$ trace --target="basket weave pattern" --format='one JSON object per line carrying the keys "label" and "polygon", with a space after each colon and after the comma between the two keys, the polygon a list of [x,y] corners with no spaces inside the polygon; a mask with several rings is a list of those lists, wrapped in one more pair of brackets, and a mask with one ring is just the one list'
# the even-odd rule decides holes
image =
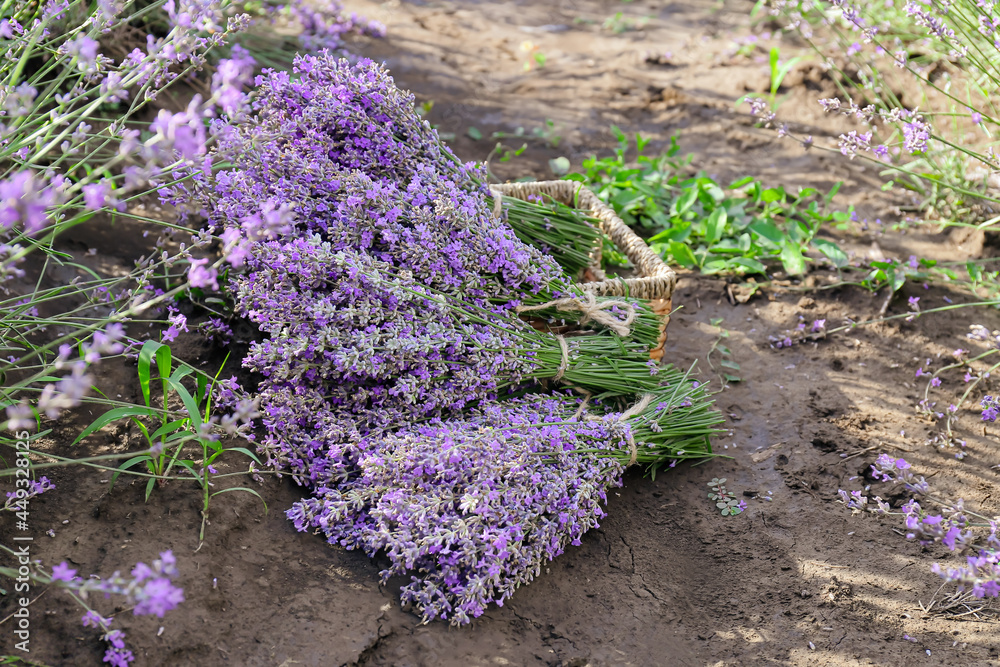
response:
{"label": "basket weave pattern", "polygon": [[524,201],[533,195],[546,195],[559,202],[585,211],[599,221],[600,228],[627,257],[635,267],[638,277],[607,279],[601,269],[601,259],[599,247],[592,257],[593,265],[586,272],[594,281],[581,283],[580,287],[598,296],[632,297],[649,301],[652,310],[663,319],[659,343],[649,355],[655,360],[661,360],[666,336],[666,327],[672,307],[672,296],[678,276],[646,243],[629,228],[613,210],[582,184],[573,181],[557,180],[490,185],[491,190],[495,195],[510,196]]}

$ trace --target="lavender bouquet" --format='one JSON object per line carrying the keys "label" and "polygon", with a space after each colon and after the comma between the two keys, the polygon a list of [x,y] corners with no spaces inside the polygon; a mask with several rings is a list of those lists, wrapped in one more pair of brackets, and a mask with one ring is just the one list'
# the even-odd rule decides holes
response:
{"label": "lavender bouquet", "polygon": [[[253,116],[227,127],[217,152],[232,161],[232,167],[217,174],[200,192],[211,219],[229,233],[232,245],[256,241],[253,231],[248,235],[239,225],[260,216],[262,211],[286,213],[278,229],[293,216],[301,230],[329,234],[375,253],[407,246],[421,259],[422,267],[408,267],[433,285],[462,286],[470,273],[476,272],[484,250],[493,260],[492,272],[502,269],[500,287],[518,287],[523,283],[535,289],[562,276],[558,259],[572,276],[585,267],[601,233],[579,212],[553,203],[525,202],[506,198],[500,206],[490,200],[484,167],[471,163],[464,165],[415,111],[413,96],[398,89],[384,67],[366,60],[355,64],[328,56],[303,56],[296,61],[293,79],[285,72],[267,72],[259,78]],[[363,220],[369,223],[351,232],[355,238],[343,238],[345,217],[355,224]],[[534,248],[545,246],[551,257]],[[506,212],[502,221],[494,212]]]}
{"label": "lavender bouquet", "polygon": [[[230,167],[212,177],[198,176],[200,201],[225,241],[224,255],[239,272],[233,284],[237,312],[256,324],[265,338],[253,344],[243,364],[260,374],[260,409],[267,434],[260,447],[274,466],[309,487],[312,495],[289,512],[298,527],[320,530],[335,544],[387,554],[392,564],[382,575],[412,574],[402,595],[425,616],[464,624],[538,574],[541,564],[575,542],[604,515],[599,505],[628,465],[643,464],[652,470],[711,454],[709,439],[720,420],[705,389],[677,369],[660,367],[647,358],[659,335],[657,318],[642,302],[589,296],[565,272],[582,268],[600,233],[574,211],[547,203],[491,199],[482,166],[461,163],[414,110],[412,97],[398,90],[384,68],[367,61],[354,64],[325,56],[297,58],[294,75],[268,71],[260,79],[252,116],[214,129]],[[561,239],[575,224],[590,230],[573,243]],[[560,263],[537,246],[560,252]]]}
{"label": "lavender bouquet", "polygon": [[495,306],[488,310],[418,284],[409,276],[397,275],[392,266],[352,250],[338,250],[317,235],[257,244],[248,262],[249,272],[237,279],[236,298],[241,312],[271,337],[253,345],[243,364],[265,376],[260,395],[271,434],[264,446],[273,461],[294,461],[293,472],[307,474],[317,453],[334,460],[362,434],[426,418],[447,416],[531,380],[555,380],[599,399],[657,389],[659,367],[648,359],[646,343],[599,335],[559,337],[539,331],[517,317],[516,311]]}
{"label": "lavender bouquet", "polygon": [[[568,544],[578,545],[584,532],[599,525],[608,488],[620,486],[624,468],[655,451],[656,460],[704,457],[708,440],[719,420],[703,390],[676,371],[663,389],[649,394],[627,412],[583,413],[580,399],[562,394],[536,395],[500,402],[487,402],[460,418],[403,428],[387,436],[363,439],[351,475],[318,485],[312,497],[298,503],[288,513],[298,529],[322,532],[331,543],[372,554],[384,552],[391,564],[381,572],[383,579],[409,574],[412,580],[401,588],[402,601],[413,604],[425,621],[441,618],[459,626],[482,614],[490,602],[501,604],[520,586],[537,577],[543,564],[561,554]],[[685,412],[697,401],[701,414]]]}

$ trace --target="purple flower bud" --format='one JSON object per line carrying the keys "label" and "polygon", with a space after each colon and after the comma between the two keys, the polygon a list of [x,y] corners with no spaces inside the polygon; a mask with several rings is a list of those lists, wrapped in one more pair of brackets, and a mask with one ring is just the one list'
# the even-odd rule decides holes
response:
{"label": "purple flower bud", "polygon": [[85,207],[90,210],[97,210],[105,206],[108,190],[108,186],[104,183],[95,183],[83,186],[83,190]]}

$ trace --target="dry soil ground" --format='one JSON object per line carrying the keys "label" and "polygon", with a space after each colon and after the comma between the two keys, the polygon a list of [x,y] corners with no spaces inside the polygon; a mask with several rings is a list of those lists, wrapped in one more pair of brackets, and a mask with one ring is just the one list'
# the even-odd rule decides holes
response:
{"label": "dry soil ground", "polygon": [[[717,396],[732,432],[716,444],[724,457],[697,467],[679,467],[653,481],[635,471],[609,501],[607,520],[500,608],[493,608],[469,628],[427,625],[399,607],[394,590],[378,586],[379,562],[327,546],[320,537],[296,533],[282,514],[300,494],[287,480],[257,485],[271,512],[247,494],[228,494],[214,501],[206,542],[198,552],[199,499],[192,489],[167,486],[143,503],[141,484],[121,485],[109,493],[105,475],[66,469],[53,475],[59,490],[34,501],[35,555],[46,561],[65,558],[84,572],[108,573],[172,547],[179,560],[187,601],[163,620],[118,615],[141,665],[553,665],[999,665],[1000,636],[990,612],[956,617],[924,614],[919,607],[939,588],[929,563],[947,557],[942,548],[921,549],[873,518],[853,517],[835,501],[838,488],[858,488],[878,451],[903,452],[937,487],[997,514],[997,429],[984,428],[970,407],[959,424],[970,456],[961,461],[924,443],[933,429],[913,410],[924,388],[913,380],[916,363],[971,345],[963,339],[969,323],[999,324],[996,315],[974,310],[870,326],[784,351],[771,350],[767,336],[820,317],[832,325],[875,316],[884,298],[852,288],[811,292],[769,288],[744,304],[731,304],[724,280],[685,274],[674,302],[684,307],[671,321],[669,360],[685,365],[704,356],[723,328],[743,378]],[[494,143],[466,133],[541,129],[551,119],[559,144],[533,139],[524,155],[493,167],[502,178],[550,176],[547,159],[566,155],[578,169],[582,156],[610,151],[610,124],[650,136],[658,148],[675,132],[696,166],[724,180],[748,174],[784,187],[845,183],[840,202],[857,206],[861,217],[897,220],[900,201],[874,187],[877,175],[846,159],[780,142],[733,106],[738,96],[767,86],[767,73],[759,59],[727,56],[733,37],[749,34],[749,2],[626,3],[597,0],[509,3],[429,1],[384,3],[352,0],[348,8],[387,23],[387,38],[355,44],[356,51],[387,63],[400,84],[434,105],[428,118],[456,136],[455,149],[466,159],[484,159]],[[33,604],[32,657],[50,665],[98,665],[103,651],[93,632],[79,627],[79,610],[54,589]],[[979,238],[961,245],[946,233],[912,230],[907,234],[860,232],[841,239],[859,253],[956,259],[991,251]],[[814,100],[833,91],[820,69],[806,61],[789,75],[782,115],[824,142],[837,133]],[[129,263],[129,239],[93,228],[66,242],[68,248],[101,247],[96,263]],[[706,496],[706,482],[723,476],[749,506],[738,518],[721,517]],[[107,366],[102,382],[136,398],[132,369]],[[912,287],[927,305],[973,300],[969,294]],[[641,29],[617,33],[601,26],[619,10],[626,17],[651,17]],[[64,451],[88,414],[59,426],[51,446]],[[186,354],[215,364],[222,356],[193,338],[183,340]],[[88,451],[120,451],[129,435],[117,430]],[[546,66],[525,71],[527,40],[546,56]],[[958,376],[948,378],[937,399],[947,405],[962,383]],[[0,625],[0,652],[10,652],[10,622]],[[890,305],[889,314],[906,311],[906,293]],[[0,600],[0,619],[12,607]]]}

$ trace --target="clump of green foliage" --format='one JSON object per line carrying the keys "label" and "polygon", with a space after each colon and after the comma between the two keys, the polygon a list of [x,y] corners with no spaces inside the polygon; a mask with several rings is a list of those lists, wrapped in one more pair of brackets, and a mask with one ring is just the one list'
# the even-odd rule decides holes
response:
{"label": "clump of green foliage", "polygon": [[648,236],[649,245],[673,264],[698,269],[704,274],[767,274],[768,263],[777,264],[789,275],[802,275],[806,270],[808,250],[815,250],[838,268],[848,265],[848,255],[833,241],[817,237],[823,224],[845,228],[852,218],[853,207],[843,211],[831,210],[830,203],[840,187],[839,183],[824,195],[814,188],[804,188],[793,194],[780,187],[765,187],[750,175],[724,186],[703,171],[691,175],[692,154],[681,158],[676,136],[672,138],[666,151],[656,157],[643,153],[649,141],[637,134],[635,138],[636,156],[634,162],[625,158],[633,143],[619,128],[613,127],[618,143],[613,156],[601,158],[594,156],[583,161],[581,173],[570,174],[566,178],[585,183],[604,201],[613,207],[626,223]]}

